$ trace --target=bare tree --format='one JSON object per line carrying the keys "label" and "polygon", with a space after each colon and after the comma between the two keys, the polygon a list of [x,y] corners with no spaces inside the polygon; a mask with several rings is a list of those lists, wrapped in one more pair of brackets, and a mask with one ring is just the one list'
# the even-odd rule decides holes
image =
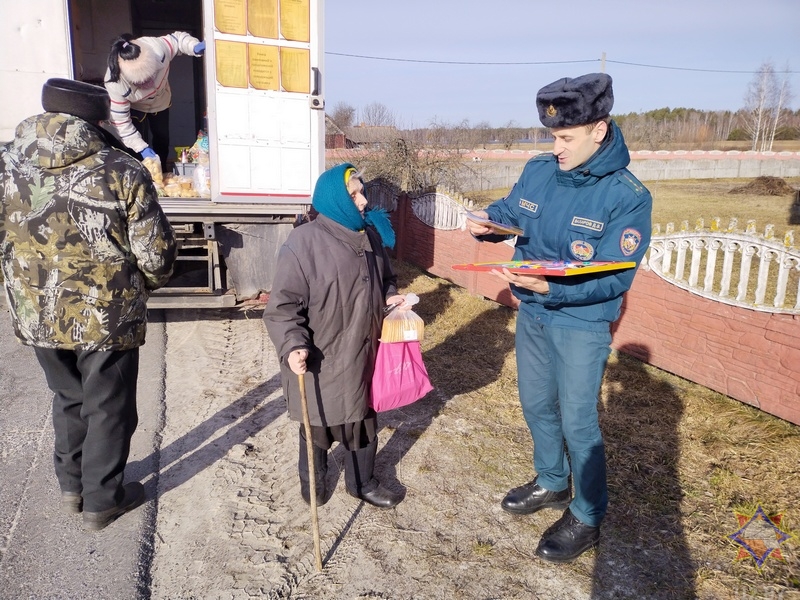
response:
{"label": "bare tree", "polygon": [[782,110],[790,101],[792,96],[789,81],[789,65],[787,64],[784,72],[783,79],[777,94],[776,105],[773,111],[772,125],[770,130],[767,150],[771,150],[782,114]]}
{"label": "bare tree", "polygon": [[360,167],[369,179],[382,178],[410,193],[417,193],[437,185],[446,185],[455,189],[457,180],[457,175],[462,163],[462,156],[458,148],[432,143],[423,144],[404,138],[399,131],[397,136],[383,143],[368,154],[359,156],[357,160]]}
{"label": "bare tree", "polygon": [[498,139],[503,145],[504,149],[511,149],[516,141],[519,137],[519,129],[515,121],[511,120],[503,127],[498,130]]}
{"label": "bare tree", "polygon": [[471,140],[469,130],[466,121],[457,126],[433,123],[426,129],[402,131],[392,127],[383,127],[380,136],[369,147],[369,153],[360,153],[354,160],[368,179],[383,179],[407,192],[418,193],[437,185],[446,185],[456,190],[457,175],[462,163],[462,154],[468,151],[465,147]]}
{"label": "bare tree", "polygon": [[486,149],[486,144],[492,140],[492,134],[491,127],[488,121],[483,121],[478,123],[474,128],[477,134],[478,139],[477,143],[481,145],[483,149]]}
{"label": "bare tree", "polygon": [[330,115],[331,119],[336,123],[336,125],[343,129],[352,126],[355,120],[356,110],[353,106],[345,102],[339,102],[334,106]]}
{"label": "bare tree", "polygon": [[776,104],[777,94],[777,82],[773,64],[769,61],[762,64],[749,85],[745,98],[745,121],[744,126],[752,141],[752,150],[763,149],[767,147],[768,131],[772,113]]}
{"label": "bare tree", "polygon": [[382,103],[374,102],[367,105],[361,109],[361,120],[365,126],[395,126],[395,117],[392,111]]}

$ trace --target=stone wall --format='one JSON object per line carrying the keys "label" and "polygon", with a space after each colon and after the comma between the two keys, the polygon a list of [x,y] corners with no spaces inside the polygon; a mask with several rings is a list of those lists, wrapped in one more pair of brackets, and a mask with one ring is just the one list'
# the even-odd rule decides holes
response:
{"label": "stone wall", "polygon": [[797,315],[763,312],[724,304],[698,296],[671,284],[648,270],[640,269],[630,290],[624,298],[622,316],[613,326],[613,346],[657,367],[751,405],[795,424],[800,424],[800,321]]}
{"label": "stone wall", "polygon": [[[800,177],[800,153],[791,152],[779,153],[760,153],[708,151],[678,151],[674,152],[658,151],[631,152],[631,162],[628,168],[642,182],[677,179],[755,178],[761,176],[771,176],[783,178]],[[526,162],[537,154],[508,151],[492,152],[480,160],[467,163],[458,175],[458,183],[462,190],[488,190],[512,187],[518,179]]]}

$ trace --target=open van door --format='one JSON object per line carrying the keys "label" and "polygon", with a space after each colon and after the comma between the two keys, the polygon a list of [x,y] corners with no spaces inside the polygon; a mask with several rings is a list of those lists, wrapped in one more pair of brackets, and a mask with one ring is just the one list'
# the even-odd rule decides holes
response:
{"label": "open van door", "polygon": [[0,92],[0,143],[13,139],[15,128],[20,122],[28,117],[42,112],[41,93],[44,82],[53,77],[72,78],[72,53],[69,35],[69,19],[66,0],[38,0],[34,2],[3,2],[0,6]]}

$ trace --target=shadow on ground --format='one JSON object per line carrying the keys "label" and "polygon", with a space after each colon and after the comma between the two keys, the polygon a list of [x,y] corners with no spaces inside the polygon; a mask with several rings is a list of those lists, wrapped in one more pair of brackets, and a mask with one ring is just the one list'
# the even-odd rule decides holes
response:
{"label": "shadow on ground", "polygon": [[601,543],[594,566],[592,598],[681,599],[695,598],[695,569],[683,529],[681,508],[682,492],[678,468],[680,453],[678,429],[684,410],[683,401],[668,383],[656,380],[647,373],[643,363],[628,355],[647,356],[646,348],[622,347],[616,360],[609,363],[604,377],[608,391],[600,416],[607,454],[609,495],[609,511],[603,523]]}

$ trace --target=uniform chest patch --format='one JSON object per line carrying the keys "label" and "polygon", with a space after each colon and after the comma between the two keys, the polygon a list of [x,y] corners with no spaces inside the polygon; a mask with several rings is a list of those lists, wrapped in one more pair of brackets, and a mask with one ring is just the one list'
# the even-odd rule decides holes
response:
{"label": "uniform chest patch", "polygon": [[538,212],[539,205],[531,201],[523,199],[520,199],[519,203],[519,207],[524,210],[534,213]]}
{"label": "uniform chest patch", "polygon": [[571,243],[570,249],[572,253],[577,259],[585,261],[590,260],[594,255],[594,249],[591,244],[584,240],[576,240]]}
{"label": "uniform chest patch", "polygon": [[596,232],[602,232],[604,228],[604,223],[586,218],[575,216],[573,216],[571,223],[572,226],[584,228]]}
{"label": "uniform chest patch", "polygon": [[620,244],[620,248],[624,256],[631,256],[637,249],[641,243],[642,237],[641,233],[637,230],[632,228],[627,228],[621,233]]}

